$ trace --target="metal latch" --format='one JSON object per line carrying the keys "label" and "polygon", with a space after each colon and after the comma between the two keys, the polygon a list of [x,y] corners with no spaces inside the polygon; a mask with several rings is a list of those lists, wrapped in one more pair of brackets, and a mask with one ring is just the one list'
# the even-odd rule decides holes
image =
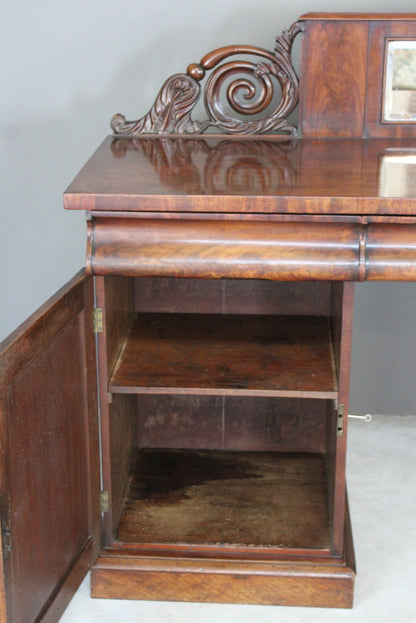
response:
{"label": "metal latch", "polygon": [[372,415],[367,413],[368,414],[363,415],[353,414],[348,414],[348,418],[362,420],[368,423],[372,422]]}
{"label": "metal latch", "polygon": [[344,431],[344,404],[338,404],[337,409],[337,437],[343,437]]}
{"label": "metal latch", "polygon": [[101,491],[100,496],[100,511],[101,513],[105,513],[109,512],[109,492],[104,490],[105,491]]}
{"label": "metal latch", "polygon": [[103,318],[103,309],[98,307],[93,309],[93,329],[94,333],[101,333],[104,331]]}

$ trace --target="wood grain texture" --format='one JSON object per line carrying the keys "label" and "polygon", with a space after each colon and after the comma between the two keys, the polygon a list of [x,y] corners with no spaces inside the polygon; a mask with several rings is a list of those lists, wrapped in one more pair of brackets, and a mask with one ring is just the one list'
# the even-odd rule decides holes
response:
{"label": "wood grain texture", "polygon": [[416,238],[416,225],[411,223],[397,224],[383,222],[368,224],[363,223],[284,221],[271,224],[263,221],[170,220],[119,218],[98,218],[94,226],[94,252],[88,263],[94,274],[142,277],[167,277],[217,279],[230,278],[265,279],[283,281],[321,280],[342,281],[385,280],[410,281],[415,280]]}
{"label": "wood grain texture", "polygon": [[[330,521],[333,539],[332,546],[337,553],[342,552],[343,522],[344,515],[340,516],[337,512],[338,504],[336,476],[336,468],[338,457],[338,452],[340,447],[337,435],[337,406],[342,402],[339,396],[337,401],[327,402],[326,405],[327,410],[325,455],[327,480],[327,486],[329,505]],[[331,284],[331,326],[333,339],[335,363],[338,380],[344,371],[341,365],[342,347],[342,335],[343,323],[347,320],[343,318],[343,311],[348,315],[352,315],[353,311],[352,307],[343,307],[346,286],[353,285],[340,282],[335,282]],[[341,474],[340,477],[345,485],[345,475]],[[342,397],[345,398],[345,392]]]}
{"label": "wood grain texture", "polygon": [[109,493],[109,511],[104,513],[102,521],[102,542],[112,543],[114,526],[118,520],[122,501],[125,492],[137,435],[137,421],[135,415],[136,405],[132,396],[110,397],[108,393],[108,380],[134,318],[133,301],[133,281],[114,276],[109,278],[95,278],[96,296],[96,306],[103,308],[103,331],[97,334],[98,373],[100,380],[99,402],[100,406],[100,438],[102,453],[102,488]]}
{"label": "wood grain texture", "polygon": [[[327,483],[328,507],[329,518],[331,529],[331,546],[334,551],[334,534],[338,535],[339,530],[339,526],[334,524],[335,520],[337,519],[335,511],[335,489],[336,491],[335,475],[337,452],[337,422],[336,403],[327,401],[325,404],[326,410],[326,427],[325,450],[325,464]],[[342,535],[344,532],[344,527],[341,523]],[[340,546],[337,541],[337,548]]]}
{"label": "wood grain texture", "polygon": [[92,553],[91,540],[97,526],[96,516],[91,507],[91,487],[96,485],[96,465],[90,468],[90,462],[95,459],[94,441],[89,438],[94,428],[89,425],[88,408],[95,410],[86,398],[86,384],[92,357],[86,353],[86,315],[83,275],[79,275],[38,311],[3,344],[0,350],[2,417],[2,525],[11,535],[11,547],[5,567],[8,616],[13,622],[23,623],[37,619],[52,600],[60,604],[61,611],[73,594],[91,562]]}
{"label": "wood grain texture", "polygon": [[140,312],[185,313],[214,313],[276,315],[330,315],[330,301],[331,282],[281,282],[261,280],[240,280],[236,279],[206,280],[186,278],[180,279],[160,278],[136,278],[135,283],[135,309]]}
{"label": "wood grain texture", "polygon": [[150,600],[203,602],[311,607],[352,608],[354,575],[349,569],[314,564],[298,566],[291,563],[286,565],[279,563],[271,565],[230,564],[216,565],[212,563],[203,571],[194,571],[187,566],[176,565],[177,569],[171,571],[168,565],[160,565],[154,569],[140,563],[120,564],[119,560],[105,559],[92,575],[92,596],[97,597]]}
{"label": "wood grain texture", "polygon": [[323,317],[255,316],[239,316],[148,314],[138,316],[110,381],[109,388],[111,392],[134,393],[178,393],[224,395],[259,395],[322,398],[335,398],[337,394],[337,382],[335,377],[329,320]]}
{"label": "wood grain texture", "polygon": [[[82,279],[85,271],[81,270],[70,283],[64,286],[3,341],[0,345],[3,378],[6,382],[13,377],[43,350],[45,344],[52,340],[58,331],[57,327],[63,326],[72,318],[84,308]],[[65,306],[61,302],[61,298],[65,296]],[[79,285],[73,288],[75,284]]]}
{"label": "wood grain texture", "polygon": [[58,585],[55,592],[47,603],[38,620],[41,623],[55,623],[59,621],[79,586],[91,567],[92,561],[95,561],[97,556],[97,546],[92,539],[86,543],[84,548],[66,575]]}
{"label": "wood grain texture", "polygon": [[276,222],[272,225],[266,222],[184,220],[180,221],[166,221],[135,219],[101,218],[94,223],[94,255],[89,259],[90,269],[94,274],[104,275],[119,274],[126,276],[220,278],[248,278],[282,280],[339,280],[358,279],[360,228],[359,224],[333,223]]}
{"label": "wood grain texture", "polygon": [[260,604],[352,608],[355,566],[350,524],[347,519],[345,542],[348,546],[341,558],[310,557],[299,560],[277,556],[271,561],[211,559],[194,557],[175,558],[159,556],[140,556],[126,552],[122,555],[116,551],[103,552],[94,565],[91,576],[92,597],[177,601]]}
{"label": "wood grain texture", "polygon": [[226,425],[224,421],[224,398],[220,396],[188,395],[139,395],[137,399],[137,412],[138,428],[137,447],[142,448],[177,448],[200,449],[219,449],[223,447]]}
{"label": "wood grain texture", "polygon": [[130,280],[114,275],[105,279],[105,298],[103,306],[104,316],[104,326],[106,341],[108,374],[110,375],[118,357],[122,345],[131,327],[134,317],[134,283]]}
{"label": "wood grain texture", "polygon": [[108,406],[109,416],[109,436],[110,454],[103,457],[103,462],[106,466],[104,473],[111,473],[111,480],[103,478],[103,489],[109,492],[111,504],[111,518],[112,530],[110,531],[108,525],[110,520],[107,520],[104,535],[105,542],[111,542],[114,528],[119,519],[126,490],[136,447],[138,433],[137,432],[138,425],[136,413],[136,402],[133,396],[115,395]]}
{"label": "wood grain texture", "polygon": [[387,148],[414,149],[414,141],[409,140],[309,139],[283,141],[275,137],[256,139],[239,139],[211,137],[197,140],[181,136],[169,138],[122,139],[122,149],[114,147],[114,139],[108,137],[78,175],[64,194],[65,208],[102,212],[154,212],[162,220],[165,213],[216,213],[221,214],[234,213],[245,219],[271,214],[360,215],[391,214],[404,216],[415,214],[414,197],[383,196],[380,192],[379,159]]}
{"label": "wood grain texture", "polygon": [[305,32],[302,47],[302,62],[301,67],[302,85],[300,99],[300,117],[299,128],[300,134],[306,138],[315,137],[331,137],[358,138],[363,136],[364,111],[365,107],[368,24],[364,21],[355,21],[331,20],[327,21],[314,20],[305,22]]}
{"label": "wood grain texture", "polygon": [[[84,453],[78,450],[79,439],[83,439],[85,432],[82,423],[72,415],[83,414],[82,403],[84,395],[71,398],[72,388],[77,385],[77,370],[83,370],[82,362],[77,358],[73,361],[66,357],[67,366],[62,366],[57,358],[57,350],[47,356],[44,350],[37,363],[38,369],[54,369],[57,376],[49,374],[50,384],[38,375],[31,381],[27,367],[9,387],[9,410],[16,414],[9,423],[9,434],[12,441],[10,463],[10,479],[13,492],[11,499],[11,527],[15,545],[12,550],[13,562],[13,607],[17,620],[28,620],[41,609],[64,573],[67,562],[73,559],[88,537],[88,500],[84,484],[87,467]],[[57,344],[57,348],[68,354],[73,347],[72,337],[67,334]],[[41,383],[46,393],[47,400],[37,396],[37,388]],[[31,595],[29,603],[23,598],[26,593]],[[79,328],[68,325],[71,333]],[[28,423],[26,414],[33,408]],[[65,382],[58,384],[57,375]],[[52,467],[55,479],[50,479]],[[73,511],[68,512],[69,503]]]}
{"label": "wood grain texture", "polygon": [[137,415],[139,423],[138,446],[142,448],[177,448],[242,450],[253,451],[310,452],[326,453],[326,402],[333,402],[317,399],[298,399],[201,396],[177,395],[139,395],[138,400]]}
{"label": "wood grain texture", "polygon": [[224,402],[224,448],[235,450],[257,450],[286,452],[325,453],[326,449],[325,442],[325,403],[330,401],[315,399],[286,399],[266,398],[244,399],[236,397],[225,397]]}
{"label": "wood grain texture", "polygon": [[88,441],[88,458],[89,470],[88,475],[89,499],[90,531],[91,537],[92,561],[98,554],[101,538],[100,489],[100,450],[98,404],[97,356],[93,320],[94,292],[94,279],[86,277],[84,287],[84,320],[85,346],[85,372],[86,378],[85,385],[87,390],[84,399],[89,416],[88,418],[86,434]]}
{"label": "wood grain texture", "polygon": [[379,228],[375,225],[369,225],[368,239],[366,247],[367,258],[366,265],[366,280],[388,281],[390,280],[401,281],[416,281],[416,225],[405,226],[392,224],[387,228]]}
{"label": "wood grain texture", "polygon": [[365,136],[372,138],[416,138],[416,123],[383,122],[383,98],[386,46],[388,39],[416,39],[416,26],[415,17],[408,19],[404,14],[402,20],[384,21],[376,21],[370,25],[369,36],[369,54],[367,72],[367,84],[365,130]]}
{"label": "wood grain texture", "polygon": [[[337,425],[331,425],[328,433],[332,436],[329,440],[329,451],[331,455],[331,445],[335,452],[331,469],[331,481],[333,485],[333,552],[340,555],[344,548],[343,540],[345,535],[343,525],[346,514],[346,482],[345,477],[349,403],[352,337],[354,296],[354,283],[346,283],[341,287],[335,287],[333,291],[333,314],[332,325],[335,331],[334,342],[338,344],[337,357],[337,364],[339,388],[338,404],[344,404],[343,429],[342,437],[336,435]],[[335,420],[336,413],[332,416]]]}
{"label": "wood grain texture", "polygon": [[404,20],[408,21],[412,21],[416,20],[416,13],[394,12],[313,12],[309,12],[298,18],[301,20],[337,21],[341,20],[354,21],[400,21]]}
{"label": "wood grain texture", "polygon": [[265,452],[170,450],[143,450],[138,453],[117,532],[117,541],[124,543],[158,544],[174,544],[184,546],[246,547],[312,550],[330,550],[330,531],[323,457],[318,454],[302,453],[294,454]]}

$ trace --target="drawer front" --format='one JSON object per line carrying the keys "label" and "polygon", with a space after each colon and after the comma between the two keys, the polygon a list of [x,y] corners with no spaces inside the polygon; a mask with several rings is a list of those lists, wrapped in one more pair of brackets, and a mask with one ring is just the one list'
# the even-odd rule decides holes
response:
{"label": "drawer front", "polygon": [[416,279],[416,225],[408,224],[373,223],[366,225],[355,222],[260,221],[146,219],[102,217],[89,221],[89,239],[87,255],[87,270],[90,274],[141,277],[237,278],[283,280],[329,280],[352,281],[377,280],[412,281]]}

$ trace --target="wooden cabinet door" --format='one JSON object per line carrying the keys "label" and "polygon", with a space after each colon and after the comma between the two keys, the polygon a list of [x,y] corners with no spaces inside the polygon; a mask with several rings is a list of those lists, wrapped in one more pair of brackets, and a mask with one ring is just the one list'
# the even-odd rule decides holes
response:
{"label": "wooden cabinet door", "polygon": [[52,622],[58,620],[89,567],[95,555],[99,525],[99,478],[96,397],[95,343],[92,325],[93,292],[91,280],[80,273],[0,345],[0,492],[2,540],[0,580],[0,621],[10,623]]}

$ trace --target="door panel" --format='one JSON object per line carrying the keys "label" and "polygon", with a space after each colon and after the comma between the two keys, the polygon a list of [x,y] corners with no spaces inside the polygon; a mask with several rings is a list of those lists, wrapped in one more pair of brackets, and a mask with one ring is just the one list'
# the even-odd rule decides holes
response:
{"label": "door panel", "polygon": [[31,623],[36,620],[57,621],[91,562],[98,528],[98,461],[95,405],[95,350],[91,324],[92,284],[80,273],[4,342],[0,350],[2,413],[2,480],[1,484],[4,578],[8,623]]}

